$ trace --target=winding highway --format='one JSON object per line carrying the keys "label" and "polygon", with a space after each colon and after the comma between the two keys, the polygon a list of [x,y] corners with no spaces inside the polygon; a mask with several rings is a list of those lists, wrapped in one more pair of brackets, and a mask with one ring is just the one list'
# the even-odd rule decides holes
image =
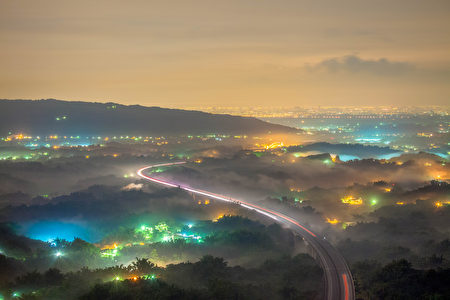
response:
{"label": "winding highway", "polygon": [[285,225],[300,235],[306,241],[313,251],[313,254],[323,270],[325,282],[324,287],[324,299],[329,300],[351,300],[355,299],[355,291],[352,276],[348,266],[345,260],[339,252],[322,236],[321,237],[302,225],[296,220],[288,215],[247,202],[208,191],[193,188],[180,184],[163,180],[144,174],[144,171],[157,167],[173,166],[183,164],[186,162],[174,162],[172,163],[165,163],[147,166],[140,169],[136,172],[139,176],[149,181],[162,185],[181,189],[218,200],[237,204],[248,209],[253,210],[274,220]]}

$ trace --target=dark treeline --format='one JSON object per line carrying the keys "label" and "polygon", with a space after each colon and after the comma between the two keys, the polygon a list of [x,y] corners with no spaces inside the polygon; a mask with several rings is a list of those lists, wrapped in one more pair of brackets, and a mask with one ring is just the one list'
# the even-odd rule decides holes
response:
{"label": "dark treeline", "polygon": [[[62,273],[59,269],[51,268],[42,273],[34,271],[18,277],[7,285],[2,286],[3,295],[20,295],[20,299],[184,299],[319,299],[321,288],[320,280],[322,272],[315,262],[307,255],[302,254],[291,258],[287,256],[278,259],[268,260],[254,268],[230,267],[224,259],[207,255],[194,263],[189,262],[159,267],[147,259],[138,258],[128,266],[121,265],[102,269],[94,269],[84,268],[76,272]],[[357,263],[352,266],[356,290],[358,299],[447,299],[450,295],[450,288],[448,284],[450,277],[450,269],[422,270],[413,268],[407,260],[402,259],[383,265],[375,261],[365,261]]]}
{"label": "dark treeline", "polygon": [[178,299],[318,299],[320,295],[321,280],[322,272],[312,258],[304,254],[293,257],[286,256],[273,260],[268,260],[254,268],[230,267],[224,259],[208,255],[203,257],[197,262],[193,263],[189,262],[169,265],[165,268],[157,266],[145,258],[137,259],[128,266],[121,265],[102,269],[93,269],[84,268],[76,272],[62,273],[59,269],[52,268],[42,273],[33,271],[18,277],[12,282],[2,286],[3,293],[9,295],[16,293],[24,299]]}
{"label": "dark treeline", "polygon": [[354,264],[352,268],[356,291],[359,299],[450,299],[450,269],[431,269],[425,270],[413,268],[410,262],[404,259],[400,259],[387,264],[383,266],[378,262],[374,261],[364,261]]}

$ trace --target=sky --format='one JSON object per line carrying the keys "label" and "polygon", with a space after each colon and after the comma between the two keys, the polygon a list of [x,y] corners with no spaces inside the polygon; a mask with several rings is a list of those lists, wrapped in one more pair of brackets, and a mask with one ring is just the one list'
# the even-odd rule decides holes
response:
{"label": "sky", "polygon": [[245,106],[386,105],[450,105],[450,0],[380,0],[376,1],[346,0],[303,1],[299,0],[194,0],[164,1],[142,0],[119,1],[115,0],[77,1],[56,0],[24,1],[0,0],[0,99],[36,99],[49,98],[162,106],[168,107]]}

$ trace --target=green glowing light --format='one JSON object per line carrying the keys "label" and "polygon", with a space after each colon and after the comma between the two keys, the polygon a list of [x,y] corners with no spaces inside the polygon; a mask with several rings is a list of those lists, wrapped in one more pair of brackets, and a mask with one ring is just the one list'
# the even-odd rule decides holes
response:
{"label": "green glowing light", "polygon": [[333,162],[331,160],[327,159],[322,162],[325,164],[330,164]]}
{"label": "green glowing light", "polygon": [[117,275],[114,279],[115,281],[119,281],[120,279],[119,275],[118,277]]}
{"label": "green glowing light", "polygon": [[114,258],[119,255],[119,253],[118,249],[103,249],[102,251],[101,249],[100,255],[103,257],[108,258],[106,257],[113,258]]}
{"label": "green glowing light", "polygon": [[57,251],[55,254],[56,257],[60,257],[64,255],[63,254],[61,251]]}
{"label": "green glowing light", "polygon": [[261,157],[265,154],[262,152],[253,152],[254,155],[259,158],[260,157]]}
{"label": "green glowing light", "polygon": [[374,198],[372,198],[370,202],[371,205],[373,206],[377,204],[378,202],[378,200]]}
{"label": "green glowing light", "polygon": [[143,275],[141,278],[148,280],[153,280],[157,278],[155,274],[151,274],[149,275]]}
{"label": "green glowing light", "polygon": [[194,226],[192,224],[188,224],[188,228],[192,228]]}
{"label": "green glowing light", "polygon": [[298,198],[295,198],[294,201],[300,203],[301,203],[303,202],[304,201]]}
{"label": "green glowing light", "polygon": [[165,222],[162,222],[158,223],[155,227],[156,230],[160,232],[164,231],[168,231],[169,230],[168,226]]}

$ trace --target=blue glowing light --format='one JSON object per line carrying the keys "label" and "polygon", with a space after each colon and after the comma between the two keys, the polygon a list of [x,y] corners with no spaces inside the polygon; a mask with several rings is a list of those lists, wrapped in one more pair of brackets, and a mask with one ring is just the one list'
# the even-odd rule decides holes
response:
{"label": "blue glowing light", "polygon": [[356,156],[344,154],[340,154],[339,157],[340,160],[346,162],[346,161],[355,160],[359,160],[360,158]]}
{"label": "blue glowing light", "polygon": [[380,155],[376,158],[380,159],[384,159],[388,160],[394,157],[398,157],[402,155],[404,153],[402,152],[395,152],[397,153],[392,153],[381,155]]}
{"label": "blue glowing light", "polygon": [[66,222],[56,221],[41,221],[24,226],[23,234],[30,238],[44,241],[51,242],[58,238],[63,239],[70,241],[77,237],[90,242],[95,242],[93,239],[93,234],[84,226],[79,224]]}

